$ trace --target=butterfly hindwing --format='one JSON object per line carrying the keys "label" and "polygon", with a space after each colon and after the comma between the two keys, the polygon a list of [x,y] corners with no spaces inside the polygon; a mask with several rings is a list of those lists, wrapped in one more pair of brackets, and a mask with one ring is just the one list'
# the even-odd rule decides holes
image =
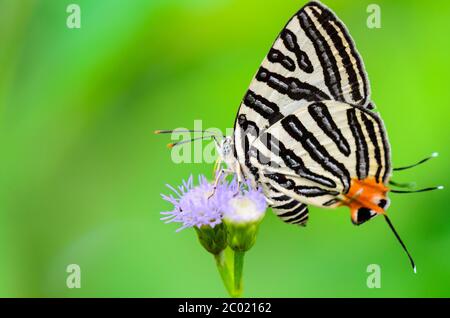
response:
{"label": "butterfly hindwing", "polygon": [[338,205],[343,196],[349,192],[353,181],[373,178],[374,182],[380,184],[384,184],[391,174],[390,157],[390,152],[383,123],[377,114],[360,107],[334,101],[324,101],[320,102],[312,102],[289,115],[270,127],[252,144],[250,162],[258,171],[259,182],[275,189],[289,197],[305,204],[327,207],[334,207]]}
{"label": "butterfly hindwing", "polygon": [[296,225],[302,226],[306,226],[308,219],[308,209],[307,205],[303,204],[275,189],[275,188],[268,186],[268,184],[263,184],[263,188],[268,198],[274,212],[283,222]]}

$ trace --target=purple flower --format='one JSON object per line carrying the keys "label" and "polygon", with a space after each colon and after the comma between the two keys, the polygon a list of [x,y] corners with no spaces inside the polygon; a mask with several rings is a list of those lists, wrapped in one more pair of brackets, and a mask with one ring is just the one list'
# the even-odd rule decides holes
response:
{"label": "purple flower", "polygon": [[170,196],[162,195],[163,199],[173,204],[174,210],[160,213],[167,216],[160,219],[170,223],[174,222],[183,224],[177,231],[190,227],[195,227],[208,226],[213,227],[221,223],[223,209],[236,192],[232,187],[228,187],[226,183],[221,182],[214,192],[214,187],[204,176],[200,175],[198,185],[194,186],[193,178],[192,176],[186,181],[183,180],[182,185],[176,189],[169,185],[166,186],[174,192]]}
{"label": "purple flower", "polygon": [[249,183],[245,183],[240,187],[236,180],[229,182],[224,178],[220,179],[216,189],[203,175],[199,175],[198,185],[194,186],[193,178],[191,175],[187,181],[182,180],[182,185],[177,188],[167,185],[168,188],[172,190],[173,194],[168,195],[162,195],[163,199],[171,203],[174,207],[172,211],[160,213],[166,216],[160,219],[168,223],[176,222],[182,224],[177,232],[190,227],[197,227],[208,226],[212,228],[221,223],[225,213],[229,217],[245,222],[256,218],[261,219],[267,206],[264,196],[260,190],[252,189]]}

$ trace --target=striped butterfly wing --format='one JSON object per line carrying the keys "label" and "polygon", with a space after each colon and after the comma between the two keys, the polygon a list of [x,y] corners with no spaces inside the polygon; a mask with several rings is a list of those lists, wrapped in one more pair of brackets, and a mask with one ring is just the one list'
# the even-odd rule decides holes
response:
{"label": "striped butterfly wing", "polygon": [[[391,176],[390,151],[383,123],[377,114],[361,107],[335,101],[323,101],[321,102],[312,102],[287,116],[266,130],[252,145],[250,152],[250,162],[259,170],[259,179],[268,196],[272,188],[288,197],[303,203],[323,207],[336,207],[355,197],[354,190],[359,184],[372,185],[374,189],[383,188]],[[358,218],[358,211],[354,210],[352,216],[354,223],[363,223]],[[379,196],[373,204],[378,204],[387,198]],[[364,222],[377,214],[369,213]]]}
{"label": "striped butterfly wing", "polygon": [[305,226],[308,220],[308,208],[306,204],[300,202],[278,190],[266,183],[263,187],[266,197],[269,198],[269,202],[275,214],[283,221],[287,223],[296,225]]}
{"label": "striped butterfly wing", "polygon": [[[253,143],[263,132],[283,118],[313,101],[333,100],[361,106],[369,109],[374,108],[370,102],[370,89],[363,63],[346,28],[333,12],[318,2],[310,2],[291,18],[276,40],[251,83],[249,88],[242,102],[236,119],[234,135],[235,155],[239,163],[241,172],[245,178],[249,179],[255,183],[259,181],[259,173],[257,167],[251,164],[249,150]],[[292,212],[281,209],[280,214]]]}

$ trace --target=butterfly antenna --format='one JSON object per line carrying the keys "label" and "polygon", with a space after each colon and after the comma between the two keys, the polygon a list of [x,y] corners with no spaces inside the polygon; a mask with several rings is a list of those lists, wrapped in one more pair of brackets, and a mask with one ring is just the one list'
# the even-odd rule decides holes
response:
{"label": "butterfly antenna", "polygon": [[225,137],[225,135],[223,135],[209,131],[205,130],[196,130],[179,129],[175,130],[158,130],[154,131],[154,134],[163,134],[182,133],[202,133],[210,135]]}
{"label": "butterfly antenna", "polygon": [[428,157],[421,160],[415,164],[403,167],[395,168],[394,167],[393,171],[400,171],[409,169],[415,167],[424,163],[433,158],[435,158],[439,156],[439,154],[438,152],[434,152]]}
{"label": "butterfly antenna", "polygon": [[425,192],[437,190],[441,190],[444,189],[444,186],[438,186],[434,187],[431,187],[422,189],[414,190],[390,190],[390,192],[394,193],[405,194],[414,193]]}
{"label": "butterfly antenna", "polygon": [[396,182],[392,180],[390,180],[389,183],[392,186],[402,188],[414,188],[416,187],[416,183],[415,182],[401,183]]}
{"label": "butterfly antenna", "polygon": [[215,140],[215,136],[211,135],[212,136],[205,136],[201,137],[193,138],[189,140],[184,140],[179,142],[171,143],[166,146],[170,149],[171,149],[177,146],[193,142],[199,140],[203,140],[207,138],[214,138]]}
{"label": "butterfly antenna", "polygon": [[409,259],[413,269],[414,273],[418,273],[417,272],[416,266],[413,259],[408,250],[406,246],[400,237],[393,225],[388,216],[384,214],[385,219],[390,228],[394,234],[401,245],[403,249],[407,255]]}

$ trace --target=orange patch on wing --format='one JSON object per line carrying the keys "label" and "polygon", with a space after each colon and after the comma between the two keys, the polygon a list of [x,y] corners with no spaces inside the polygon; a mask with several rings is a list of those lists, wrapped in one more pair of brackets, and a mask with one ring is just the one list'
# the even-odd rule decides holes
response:
{"label": "orange patch on wing", "polygon": [[350,189],[348,193],[344,195],[344,200],[340,203],[349,207],[351,211],[352,220],[357,224],[357,213],[360,208],[364,208],[369,209],[378,214],[385,214],[385,210],[384,207],[380,207],[377,203],[381,200],[388,200],[386,195],[389,190],[383,183],[377,183],[374,177],[369,177],[362,180],[352,179]]}

